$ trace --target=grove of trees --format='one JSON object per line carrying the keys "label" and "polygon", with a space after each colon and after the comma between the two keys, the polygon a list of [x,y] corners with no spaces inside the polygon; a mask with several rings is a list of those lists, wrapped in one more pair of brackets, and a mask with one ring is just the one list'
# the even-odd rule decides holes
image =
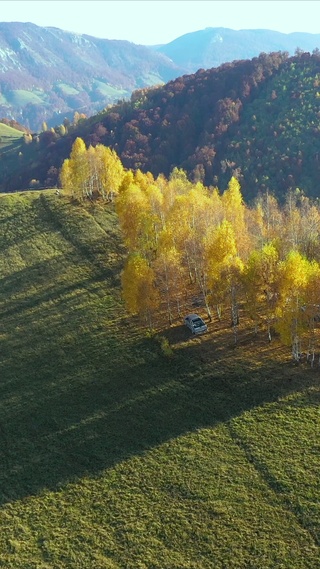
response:
{"label": "grove of trees", "polygon": [[124,169],[120,160],[115,151],[103,145],[98,144],[94,147],[90,145],[88,149],[81,138],[77,137],[73,144],[70,157],[63,162],[60,174],[60,181],[65,193],[78,200],[99,196],[108,201],[112,201],[114,194],[117,193],[119,187],[124,176]]}
{"label": "grove of trees", "polygon": [[64,162],[61,172],[62,185],[66,193],[80,199],[92,196],[93,191],[106,200],[112,191],[115,197],[115,207],[128,253],[122,275],[123,298],[129,313],[139,315],[150,328],[155,325],[159,313],[166,313],[169,324],[181,319],[185,312],[191,310],[195,300],[201,304],[209,320],[229,315],[236,343],[241,313],[246,315],[255,331],[264,330],[269,341],[276,332],[285,344],[291,347],[293,358],[299,360],[303,352],[312,366],[320,352],[320,205],[298,191],[287,193],[285,203],[280,206],[275,197],[268,193],[259,196],[251,207],[244,204],[239,181],[232,176],[224,192],[213,186],[207,187],[200,181],[190,181],[184,170],[175,167],[168,178],[161,174],[155,178],[150,172],[125,170],[115,152],[101,145],[87,148],[81,139],[76,139],[70,157]]}

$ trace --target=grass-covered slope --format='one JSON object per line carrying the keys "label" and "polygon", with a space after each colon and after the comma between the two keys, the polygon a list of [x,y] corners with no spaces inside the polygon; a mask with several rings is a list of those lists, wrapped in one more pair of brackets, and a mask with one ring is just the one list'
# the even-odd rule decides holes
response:
{"label": "grass-covered slope", "polygon": [[11,144],[20,140],[23,136],[23,132],[20,131],[8,125],[4,124],[0,122],[0,150]]}
{"label": "grass-covered slope", "polygon": [[114,213],[97,205],[80,208],[47,191],[0,196],[0,355],[0,567],[28,569],[126,569],[319,568],[320,558],[319,406],[319,371],[292,366],[276,340],[270,348],[262,337],[258,343],[248,332],[240,334],[238,348],[233,347],[232,331],[223,325],[212,322],[208,334],[192,340],[180,325],[159,332],[170,340],[174,355],[165,357],[156,338],[150,338],[124,310],[118,285],[124,253]]}

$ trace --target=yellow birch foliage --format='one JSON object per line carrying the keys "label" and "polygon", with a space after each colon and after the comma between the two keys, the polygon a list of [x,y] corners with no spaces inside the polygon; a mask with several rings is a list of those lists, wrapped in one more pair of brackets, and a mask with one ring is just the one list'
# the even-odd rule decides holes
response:
{"label": "yellow birch foliage", "polygon": [[306,307],[310,307],[313,316],[319,315],[320,299],[320,264],[316,261],[311,261],[309,264],[309,269],[308,280],[306,286],[305,294],[306,302]]}
{"label": "yellow birch foliage", "polygon": [[249,315],[256,325],[259,319],[259,313],[261,308],[263,297],[261,286],[260,256],[258,251],[253,251],[245,265],[242,277],[247,302],[246,304]]}
{"label": "yellow birch foliage", "polygon": [[282,341],[287,345],[292,345],[296,340],[300,338],[304,328],[305,322],[302,308],[306,303],[306,294],[308,282],[312,267],[312,264],[296,250],[292,250],[288,254],[285,260],[279,263],[279,296],[276,309],[277,322],[275,326],[280,335]]}
{"label": "yellow birch foliage", "polygon": [[118,194],[119,189],[123,180],[125,173],[122,163],[117,154],[114,150],[101,144],[97,144],[95,148],[95,157],[97,165],[99,184],[99,191],[103,199],[112,200],[115,194]]}
{"label": "yellow birch foliage", "polygon": [[137,169],[134,173],[134,177],[135,181],[140,187],[143,191],[147,191],[149,186],[155,183],[154,177],[153,176],[151,172],[148,172],[144,173],[139,169]]}
{"label": "yellow birch foliage", "polygon": [[157,244],[160,232],[164,226],[163,207],[163,196],[160,190],[155,183],[153,177],[147,174],[127,172],[123,179],[116,202],[116,209],[124,236],[125,242],[130,251],[134,250],[139,251],[151,261],[156,254]]}
{"label": "yellow birch foliage", "polygon": [[186,172],[182,169],[175,167],[170,175],[168,184],[169,190],[173,192],[174,196],[184,194],[188,192],[193,186],[192,182],[189,181]]}
{"label": "yellow birch foliage", "polygon": [[229,182],[228,186],[221,198],[225,219],[233,225],[234,233],[238,252],[242,259],[244,259],[248,257],[251,246],[247,225],[245,219],[245,210],[246,210],[241,192],[240,184],[236,178],[232,177]]}
{"label": "yellow birch foliage", "polygon": [[232,177],[230,180],[227,188],[224,192],[222,196],[222,206],[223,204],[225,218],[235,227],[244,227],[244,217],[245,207],[243,202],[243,198],[241,193],[240,184],[236,178]]}
{"label": "yellow birch foliage", "polygon": [[211,317],[209,305],[207,299],[208,294],[207,277],[207,269],[203,253],[206,234],[210,227],[211,223],[212,203],[208,189],[204,187],[202,183],[198,183],[191,185],[187,193],[178,195],[173,206],[170,211],[169,222],[174,234],[176,245],[182,253],[184,265],[188,270],[191,281],[196,283],[200,293],[203,297],[208,316]]}
{"label": "yellow birch foliage", "polygon": [[148,204],[148,210],[149,220],[148,224],[149,230],[149,237],[152,242],[152,247],[154,250],[156,249],[160,233],[164,227],[165,223],[165,220],[163,208],[163,201],[164,203],[163,195],[160,190],[155,184],[150,182],[145,189],[145,193]]}
{"label": "yellow birch foliage", "polygon": [[320,314],[320,267],[319,263],[315,261],[310,261],[309,266],[308,277],[304,293],[305,301],[304,305],[302,306],[303,312],[306,322],[309,327],[314,327],[314,323],[319,320]]}
{"label": "yellow birch foliage", "polygon": [[154,264],[154,268],[160,293],[166,303],[168,319],[171,324],[172,321],[174,306],[177,310],[178,315],[180,315],[180,308],[185,290],[185,280],[183,277],[183,269],[181,263],[181,256],[178,250],[174,247],[173,243],[172,236],[168,230],[164,230],[160,236],[158,254]]}
{"label": "yellow birch foliage", "polygon": [[163,204],[164,212],[165,216],[167,216],[176,200],[177,196],[187,194],[192,187],[192,183],[188,179],[186,174],[184,170],[176,168],[174,168],[168,180],[166,180],[161,174],[156,180],[156,185],[160,188],[163,195]]}
{"label": "yellow birch foliage", "polygon": [[130,252],[131,251],[141,251],[146,240],[145,229],[145,220],[148,213],[148,201],[146,196],[137,184],[130,180],[131,176],[126,176],[125,182],[122,186],[116,201],[116,211],[118,215],[120,224],[124,237],[124,241]]}
{"label": "yellow birch foliage", "polygon": [[154,283],[155,279],[153,270],[148,264],[147,260],[137,253],[129,255],[122,274],[122,284],[123,296],[128,312],[134,315],[134,314],[145,315],[147,312],[155,310],[159,304],[159,296]]}
{"label": "yellow birch foliage", "polygon": [[65,194],[65,195],[74,197],[74,190],[72,178],[72,172],[70,164],[70,159],[65,159],[62,165],[60,172],[60,180],[61,186]]}
{"label": "yellow birch foliage", "polygon": [[184,194],[177,194],[173,203],[169,214],[167,220],[174,234],[176,242],[182,250],[186,250],[189,257],[193,257],[193,262],[196,263],[202,259],[203,243],[206,233],[212,222],[212,203],[207,189],[200,182],[195,185],[190,187],[188,192]]}
{"label": "yellow birch foliage", "polygon": [[90,197],[95,194],[99,194],[99,175],[97,162],[96,157],[96,149],[90,145],[88,149],[86,154],[86,158],[88,162],[88,169],[87,192]]}
{"label": "yellow birch foliage", "polygon": [[235,290],[238,286],[243,268],[243,264],[237,253],[236,241],[233,226],[229,221],[225,220],[217,227],[213,229],[208,235],[205,242],[205,257],[207,265],[208,279],[208,283],[211,290],[210,297],[216,305],[220,305],[224,303],[231,292]]}
{"label": "yellow birch foliage", "polygon": [[245,214],[245,218],[247,229],[250,235],[251,241],[251,245],[253,250],[260,250],[267,241],[265,237],[264,226],[263,213],[262,208],[260,203],[257,203],[254,208],[247,208]]}
{"label": "yellow birch foliage", "polygon": [[130,186],[130,185],[135,183],[134,173],[131,170],[125,171],[121,184],[119,187],[119,194],[125,193]]}
{"label": "yellow birch foliage", "polygon": [[89,172],[89,166],[88,164],[86,147],[84,141],[79,137],[77,137],[74,142],[72,148],[70,156],[69,165],[71,170],[72,180],[73,194],[75,198],[81,199],[86,196],[86,191],[87,183]]}
{"label": "yellow birch foliage", "polygon": [[309,259],[315,259],[320,260],[320,214],[319,207],[317,207],[313,204],[311,204],[309,199],[303,196],[302,203],[301,219],[300,252],[303,254]]}
{"label": "yellow birch foliage", "polygon": [[78,136],[73,144],[69,159],[65,160],[62,166],[60,174],[60,181],[63,189],[67,194],[80,199],[86,197],[90,197],[95,193],[108,200],[112,199],[113,195],[117,194],[125,173],[123,166],[115,151],[100,144],[95,147],[89,146],[87,151],[84,141]]}
{"label": "yellow birch foliage", "polygon": [[210,198],[210,210],[211,226],[215,227],[221,224],[224,218],[223,206],[222,201],[218,188],[215,187],[211,189]]}
{"label": "yellow birch foliage", "polygon": [[263,240],[263,243],[277,240],[281,240],[285,224],[283,217],[283,212],[279,208],[276,198],[267,192],[258,198],[256,206],[260,220],[260,226],[261,236]]}
{"label": "yellow birch foliage", "polygon": [[211,281],[215,281],[219,278],[221,266],[228,264],[232,261],[237,254],[237,249],[233,226],[229,221],[224,220],[220,225],[211,229],[208,233],[205,242],[205,256],[208,267],[208,271],[210,275]]}
{"label": "yellow birch foliage", "polygon": [[275,303],[277,298],[279,277],[278,273],[279,263],[279,255],[275,246],[271,243],[264,245],[261,250],[252,252],[245,266],[242,277],[247,301],[247,308],[252,319],[257,323],[259,319],[266,320],[268,327],[268,331],[269,339],[271,339],[270,327],[274,317]]}

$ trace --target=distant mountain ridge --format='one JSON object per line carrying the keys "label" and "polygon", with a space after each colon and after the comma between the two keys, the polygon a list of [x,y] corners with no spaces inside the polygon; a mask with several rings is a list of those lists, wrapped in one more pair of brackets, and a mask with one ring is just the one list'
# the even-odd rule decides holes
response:
{"label": "distant mountain ridge", "polygon": [[134,89],[157,84],[162,84],[180,74],[181,70],[164,55],[141,45],[119,40],[106,40],[64,31],[53,27],[40,27],[30,23],[0,23],[0,118],[14,119],[34,130],[41,130],[41,123],[60,124],[65,116],[72,117],[75,111],[81,112],[89,116],[96,113],[108,104],[129,96]]}
{"label": "distant mountain ridge", "polygon": [[192,73],[201,68],[217,67],[223,63],[241,59],[250,59],[263,52],[268,53],[276,51],[286,51],[292,56],[297,48],[308,53],[320,47],[320,34],[315,34],[300,32],[285,34],[280,32],[264,29],[248,29],[236,30],[220,27],[216,28],[208,27],[208,28],[182,35],[166,45],[156,47],[157,51],[162,53],[168,57],[177,65]]}
{"label": "distant mountain ridge", "polygon": [[61,124],[64,118],[72,118],[76,110],[90,117],[118,100],[129,99],[133,90],[159,84],[163,84],[184,74],[194,73],[199,69],[207,69],[236,60],[251,59],[262,52],[287,51],[291,56],[298,47],[304,51],[312,51],[320,46],[320,34],[299,33],[285,34],[268,30],[234,30],[227,28],[208,28],[186,34],[165,45],[146,46],[120,40],[97,39],[91,36],[73,33],[52,27],[40,27],[32,23],[4,22],[0,24],[0,117],[19,122],[34,131],[41,131],[43,121],[50,126]]}

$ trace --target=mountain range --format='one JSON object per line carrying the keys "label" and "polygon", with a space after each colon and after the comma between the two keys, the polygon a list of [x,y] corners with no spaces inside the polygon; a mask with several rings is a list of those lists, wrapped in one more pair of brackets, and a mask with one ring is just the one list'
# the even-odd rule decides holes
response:
{"label": "mountain range", "polygon": [[64,160],[69,157],[73,143],[77,137],[82,138],[87,147],[102,144],[116,150],[125,168],[169,176],[175,167],[182,168],[191,179],[204,181],[205,185],[225,188],[232,175],[239,179],[244,198],[249,201],[268,190],[283,200],[289,190],[317,198],[320,169],[319,137],[320,97],[320,50],[313,53],[300,52],[291,57],[285,52],[262,53],[250,60],[239,60],[206,70],[202,69],[193,74],[186,74],[163,85],[134,91],[129,100],[116,103],[90,117],[68,124],[49,129],[33,136],[16,131],[17,138],[11,145],[7,142],[8,130],[1,135],[0,154],[2,165],[0,172],[0,189],[5,192],[23,190],[31,187],[46,188],[59,184],[59,172]]}
{"label": "mountain range", "polygon": [[165,45],[149,46],[137,45],[128,41],[100,39],[87,35],[71,33],[54,27],[40,27],[31,23],[0,23],[0,117],[16,121],[33,131],[40,131],[44,122],[50,127],[61,124],[65,118],[72,119],[76,111],[89,117],[118,101],[128,99],[136,89],[164,84],[180,76],[233,61],[253,58],[262,52],[285,51],[291,56],[297,48],[303,51],[312,51],[320,47],[320,34],[297,33],[285,34],[268,30],[234,30],[226,28],[210,28],[186,34]]}
{"label": "mountain range", "polygon": [[217,28],[209,27],[205,29],[185,34],[165,45],[157,47],[157,51],[169,57],[176,65],[182,67],[187,73],[193,73],[201,68],[207,69],[212,67],[216,67],[226,62],[242,59],[250,59],[262,53],[267,53],[279,51],[285,51],[292,56],[296,50],[310,52],[320,47],[320,34],[303,33],[299,32],[287,34],[275,31],[263,29],[249,29],[235,30],[221,27]]}

